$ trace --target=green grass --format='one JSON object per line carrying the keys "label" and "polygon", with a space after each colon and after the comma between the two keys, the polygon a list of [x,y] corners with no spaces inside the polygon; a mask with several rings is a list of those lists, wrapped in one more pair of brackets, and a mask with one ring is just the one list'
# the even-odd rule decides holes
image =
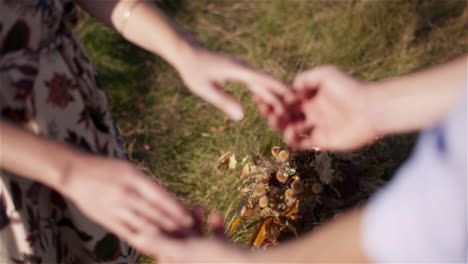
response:
{"label": "green grass", "polygon": [[[275,1],[167,0],[158,2],[165,11],[209,48],[242,58],[250,64],[287,81],[291,81],[298,72],[321,64],[334,63],[364,79],[375,80],[411,72],[427,66],[442,62],[466,52],[468,48],[468,10],[466,1],[394,0],[356,1]],[[136,48],[89,18],[84,18],[78,27],[78,31],[95,64],[102,87],[108,94],[113,115],[124,136],[130,156],[140,166],[148,170],[180,197],[189,204],[204,203],[209,210],[225,212],[227,223],[234,219],[240,198],[235,190],[239,182],[238,174],[216,171],[216,161],[223,152],[234,151],[238,156],[267,154],[273,145],[282,145],[281,136],[269,130],[258,114],[246,88],[232,84],[227,87],[244,105],[247,115],[240,123],[226,122],[223,114],[194,96],[186,89],[174,69],[160,59]],[[408,154],[414,137],[390,137],[361,152],[354,162],[363,177],[387,177]],[[232,237],[236,241],[244,241],[250,230],[243,227]],[[376,154],[388,165],[369,165],[369,160]],[[211,133],[210,127],[227,126],[223,132]]]}

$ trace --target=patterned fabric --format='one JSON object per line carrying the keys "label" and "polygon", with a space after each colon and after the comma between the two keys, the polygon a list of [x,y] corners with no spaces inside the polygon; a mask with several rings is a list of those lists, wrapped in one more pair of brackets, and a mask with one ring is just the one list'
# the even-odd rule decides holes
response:
{"label": "patterned fabric", "polygon": [[[87,151],[113,157],[125,158],[125,153],[118,140],[118,135],[114,127],[108,110],[106,97],[96,84],[93,68],[84,49],[72,33],[72,27],[76,24],[77,18],[73,2],[62,0],[0,0],[0,115],[2,119],[9,120],[38,135],[76,146]],[[5,171],[0,171],[0,263],[71,263],[136,263],[138,256],[137,252],[113,235],[83,216],[73,204],[56,192],[44,185]]]}

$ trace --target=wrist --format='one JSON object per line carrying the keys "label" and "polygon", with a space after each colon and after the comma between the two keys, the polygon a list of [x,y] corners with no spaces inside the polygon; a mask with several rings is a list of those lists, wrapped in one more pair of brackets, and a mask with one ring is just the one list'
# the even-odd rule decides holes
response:
{"label": "wrist", "polygon": [[66,147],[59,149],[56,154],[51,157],[53,166],[52,167],[49,174],[52,177],[49,177],[50,181],[48,183],[49,186],[62,193],[67,193],[67,186],[69,186],[72,177],[75,177],[73,172],[84,162],[86,155],[82,153],[78,150],[73,149],[70,147]]}
{"label": "wrist", "polygon": [[386,126],[386,119],[385,106],[384,108],[385,103],[389,98],[385,96],[385,92],[382,88],[380,82],[367,82],[364,86],[361,93],[361,103],[364,107],[363,113],[366,117],[370,124],[372,130],[376,137],[380,137],[390,133]]}
{"label": "wrist", "polygon": [[187,42],[179,43],[178,47],[171,57],[165,58],[179,73],[183,72],[185,69],[189,68],[195,62],[200,61],[201,54],[207,52],[207,50],[197,44],[191,42],[191,41],[187,40]]}

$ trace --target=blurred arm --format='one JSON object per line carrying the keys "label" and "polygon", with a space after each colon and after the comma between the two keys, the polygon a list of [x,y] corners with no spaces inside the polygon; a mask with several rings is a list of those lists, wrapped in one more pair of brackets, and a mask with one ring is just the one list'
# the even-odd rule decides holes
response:
{"label": "blurred arm", "polygon": [[301,238],[293,240],[270,250],[258,252],[258,254],[253,254],[256,263],[370,263],[369,259],[365,255],[362,245],[361,232],[361,225],[363,209],[356,209],[336,219]]}
{"label": "blurred arm", "polygon": [[367,102],[369,106],[372,121],[375,125],[376,130],[381,134],[385,134],[402,133],[427,128],[434,125],[439,121],[446,116],[456,103],[460,96],[463,96],[467,86],[467,61],[468,57],[465,55],[456,59],[440,65],[422,71],[407,75],[376,82],[370,84],[370,88],[367,92]]}
{"label": "blurred arm", "polygon": [[189,56],[196,50],[193,39],[158,9],[153,1],[143,0],[107,0],[103,1],[85,0],[77,0],[81,7],[98,20],[120,33],[129,41],[145,49],[162,57],[172,65],[178,69],[183,61],[184,57]]}
{"label": "blurred arm", "polygon": [[21,129],[6,121],[0,120],[0,168],[4,169],[11,172],[45,184],[59,190],[65,180],[64,176],[69,168],[76,155],[71,149],[64,147],[49,140],[41,138]]}

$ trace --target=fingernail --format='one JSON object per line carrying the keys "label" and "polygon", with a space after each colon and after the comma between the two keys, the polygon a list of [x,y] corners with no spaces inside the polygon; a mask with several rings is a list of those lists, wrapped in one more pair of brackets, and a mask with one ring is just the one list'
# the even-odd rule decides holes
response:
{"label": "fingernail", "polygon": [[232,119],[236,121],[241,121],[244,117],[244,113],[242,111],[236,110],[234,111],[232,111],[231,116]]}

